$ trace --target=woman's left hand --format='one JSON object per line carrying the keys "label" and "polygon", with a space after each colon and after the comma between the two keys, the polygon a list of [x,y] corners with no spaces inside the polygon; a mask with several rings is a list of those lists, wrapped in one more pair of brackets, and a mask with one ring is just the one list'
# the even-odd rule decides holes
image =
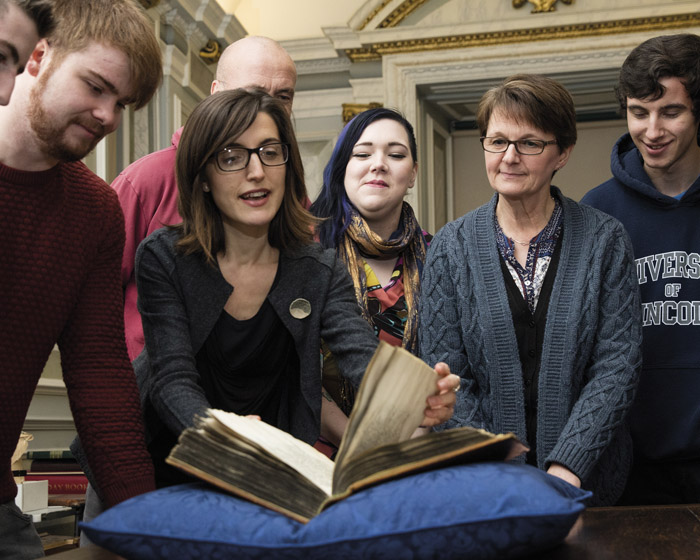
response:
{"label": "woman's left hand", "polygon": [[437,394],[427,398],[427,406],[424,412],[423,427],[430,427],[445,423],[452,417],[456,401],[456,393],[459,389],[461,380],[458,376],[450,373],[449,366],[443,362],[438,362],[434,368],[439,377],[437,384]]}

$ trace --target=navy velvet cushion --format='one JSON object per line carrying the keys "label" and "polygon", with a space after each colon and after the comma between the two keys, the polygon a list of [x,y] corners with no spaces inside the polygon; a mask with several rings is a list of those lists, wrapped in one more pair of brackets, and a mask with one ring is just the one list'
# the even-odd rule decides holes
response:
{"label": "navy velvet cushion", "polygon": [[219,491],[203,482],[170,487],[133,498],[110,509],[82,528],[93,542],[129,559],[304,558],[332,558],[336,560],[347,558],[509,558],[544,550],[562,541],[584,507],[582,501],[591,495],[530,466],[505,463],[480,463],[436,470],[388,482],[357,493],[331,506],[307,524],[301,524],[283,515]]}

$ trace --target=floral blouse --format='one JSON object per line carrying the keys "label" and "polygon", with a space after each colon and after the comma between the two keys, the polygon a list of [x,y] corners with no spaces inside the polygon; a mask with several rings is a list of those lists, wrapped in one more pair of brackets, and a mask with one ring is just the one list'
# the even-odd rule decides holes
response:
{"label": "floral blouse", "polygon": [[531,313],[535,311],[542,286],[562,228],[562,206],[555,197],[555,207],[548,223],[542,231],[530,241],[525,268],[515,259],[513,243],[503,232],[494,214],[497,243],[500,254],[504,260],[511,275],[528,305]]}

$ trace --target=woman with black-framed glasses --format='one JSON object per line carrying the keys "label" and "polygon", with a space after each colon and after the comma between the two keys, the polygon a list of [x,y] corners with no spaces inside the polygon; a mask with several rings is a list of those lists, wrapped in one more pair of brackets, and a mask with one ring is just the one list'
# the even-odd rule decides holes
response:
{"label": "woman with black-framed glasses", "polygon": [[[291,121],[281,102],[256,89],[223,91],[212,95],[197,106],[184,127],[176,158],[181,224],[155,232],[141,243],[136,256],[138,304],[144,326],[145,350],[133,363],[142,393],[149,449],[154,457],[157,483],[161,486],[185,480],[185,476],[163,462],[182,430],[192,425],[195,417],[211,407],[257,417],[311,444],[333,427],[340,410],[322,396],[320,358],[321,336],[332,347],[344,374],[357,385],[378,342],[361,316],[344,263],[312,241],[315,220],[303,205],[307,199],[303,168]],[[446,421],[451,415],[458,378],[440,365],[441,378],[436,389],[440,394],[425,413],[429,426]]]}
{"label": "woman with black-framed glasses", "polygon": [[565,88],[554,80],[538,75],[515,75],[487,92],[482,99],[477,114],[488,179],[496,192],[489,203],[445,226],[433,239],[424,269],[420,321],[420,356],[425,360],[444,360],[463,380],[450,426],[469,425],[496,432],[511,431],[531,446],[526,458],[520,459],[594,493],[591,504],[613,505],[622,493],[632,457],[631,441],[624,422],[633,399],[641,363],[641,310],[630,239],[619,221],[570,199],[551,184],[554,174],[566,164],[576,141],[576,116],[572,98]]}

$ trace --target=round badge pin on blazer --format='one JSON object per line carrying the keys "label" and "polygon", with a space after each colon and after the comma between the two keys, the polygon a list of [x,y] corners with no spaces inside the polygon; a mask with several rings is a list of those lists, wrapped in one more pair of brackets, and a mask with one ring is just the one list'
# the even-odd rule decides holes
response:
{"label": "round badge pin on blazer", "polygon": [[309,301],[303,298],[296,298],[290,305],[289,309],[290,313],[294,318],[299,319],[303,319],[307,317],[311,314],[311,306]]}

